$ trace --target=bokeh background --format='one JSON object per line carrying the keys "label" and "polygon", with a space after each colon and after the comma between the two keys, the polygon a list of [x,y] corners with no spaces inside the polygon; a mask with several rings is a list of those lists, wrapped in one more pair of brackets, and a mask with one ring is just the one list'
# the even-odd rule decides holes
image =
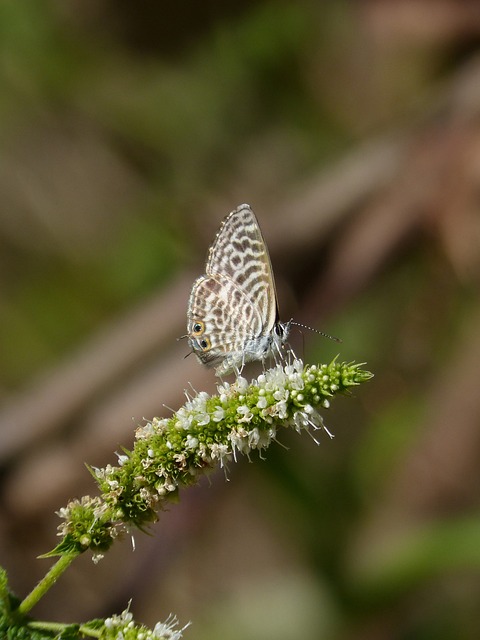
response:
{"label": "bokeh background", "polygon": [[272,256],[282,314],[342,337],[340,345],[306,332],[295,347],[310,363],[339,358],[364,362],[376,376],[349,399],[337,399],[324,417],[335,439],[322,436],[318,448],[309,437],[287,432],[262,460],[242,461],[189,491],[145,534],[117,544],[98,566],[81,557],[33,612],[37,617],[74,622],[121,611],[131,599],[135,618],[151,625],[174,611],[183,623],[194,622],[184,637],[197,639],[473,639],[480,637],[480,309],[478,293],[480,258],[480,3],[474,0],[238,1],[27,0],[0,3],[0,558],[18,595],[26,595],[51,562],[35,558],[56,545],[57,508],[96,489],[83,463],[100,466],[116,460],[114,452],[132,445],[134,428],[144,417],[161,416],[183,403],[185,387],[214,391],[215,377],[185,353],[186,304],[193,279],[202,272],[207,249],[222,218],[239,203],[249,202],[257,213]]}

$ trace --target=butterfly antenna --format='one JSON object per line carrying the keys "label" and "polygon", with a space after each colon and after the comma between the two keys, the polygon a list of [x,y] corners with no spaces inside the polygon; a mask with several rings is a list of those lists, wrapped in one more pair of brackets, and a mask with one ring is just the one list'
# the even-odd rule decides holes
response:
{"label": "butterfly antenna", "polygon": [[317,329],[316,329],[304,324],[296,322],[292,320],[289,324],[304,328],[323,336],[324,337],[334,341],[338,343],[340,343],[343,341],[339,338],[331,335]]}

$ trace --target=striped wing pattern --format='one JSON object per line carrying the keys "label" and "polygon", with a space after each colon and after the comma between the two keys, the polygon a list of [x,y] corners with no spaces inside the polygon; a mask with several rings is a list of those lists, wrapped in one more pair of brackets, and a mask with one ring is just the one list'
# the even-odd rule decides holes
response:
{"label": "striped wing pattern", "polygon": [[208,366],[216,366],[217,375],[222,375],[241,368],[245,362],[252,360],[263,360],[282,345],[286,338],[285,326],[278,323],[277,301],[272,269],[268,251],[255,215],[249,205],[244,204],[239,206],[226,217],[210,249],[205,269],[206,273],[195,281],[189,300],[187,329],[190,345],[202,363]]}

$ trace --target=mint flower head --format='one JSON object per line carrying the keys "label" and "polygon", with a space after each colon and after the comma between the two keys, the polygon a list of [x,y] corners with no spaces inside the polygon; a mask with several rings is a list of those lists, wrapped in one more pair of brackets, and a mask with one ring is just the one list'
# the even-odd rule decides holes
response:
{"label": "mint flower head", "polygon": [[101,635],[102,640],[180,640],[183,636],[183,631],[191,624],[189,623],[180,629],[178,626],[178,621],[175,615],[170,615],[165,622],[158,622],[152,630],[144,626],[136,624],[128,608],[119,615],[115,615],[105,620]]}
{"label": "mint flower head", "polygon": [[58,513],[65,520],[59,529],[64,540],[51,554],[90,548],[98,555],[103,552],[119,534],[132,525],[143,528],[157,518],[157,513],[166,502],[177,498],[179,489],[196,483],[201,475],[218,466],[224,467],[240,455],[250,456],[254,451],[262,452],[276,439],[281,428],[291,428],[300,433],[307,430],[316,440],[314,433],[323,429],[331,436],[324,424],[321,412],[328,408],[333,395],[348,393],[351,388],[371,378],[372,374],[353,363],[339,363],[335,360],[327,365],[306,365],[296,358],[291,363],[280,365],[266,371],[250,382],[240,376],[232,383],[223,382],[218,385],[216,396],[200,392],[191,397],[187,396],[187,402],[169,418],[155,418],[137,429],[134,448],[118,455],[118,464],[92,470],[101,491],[101,497],[72,502]]}

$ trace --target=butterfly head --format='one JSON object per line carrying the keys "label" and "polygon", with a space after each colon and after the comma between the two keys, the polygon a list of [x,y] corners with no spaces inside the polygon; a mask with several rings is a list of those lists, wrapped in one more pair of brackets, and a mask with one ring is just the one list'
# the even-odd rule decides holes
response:
{"label": "butterfly head", "polygon": [[285,323],[278,321],[275,324],[273,328],[273,332],[277,338],[279,342],[283,345],[285,344],[288,338],[290,331],[292,320]]}

